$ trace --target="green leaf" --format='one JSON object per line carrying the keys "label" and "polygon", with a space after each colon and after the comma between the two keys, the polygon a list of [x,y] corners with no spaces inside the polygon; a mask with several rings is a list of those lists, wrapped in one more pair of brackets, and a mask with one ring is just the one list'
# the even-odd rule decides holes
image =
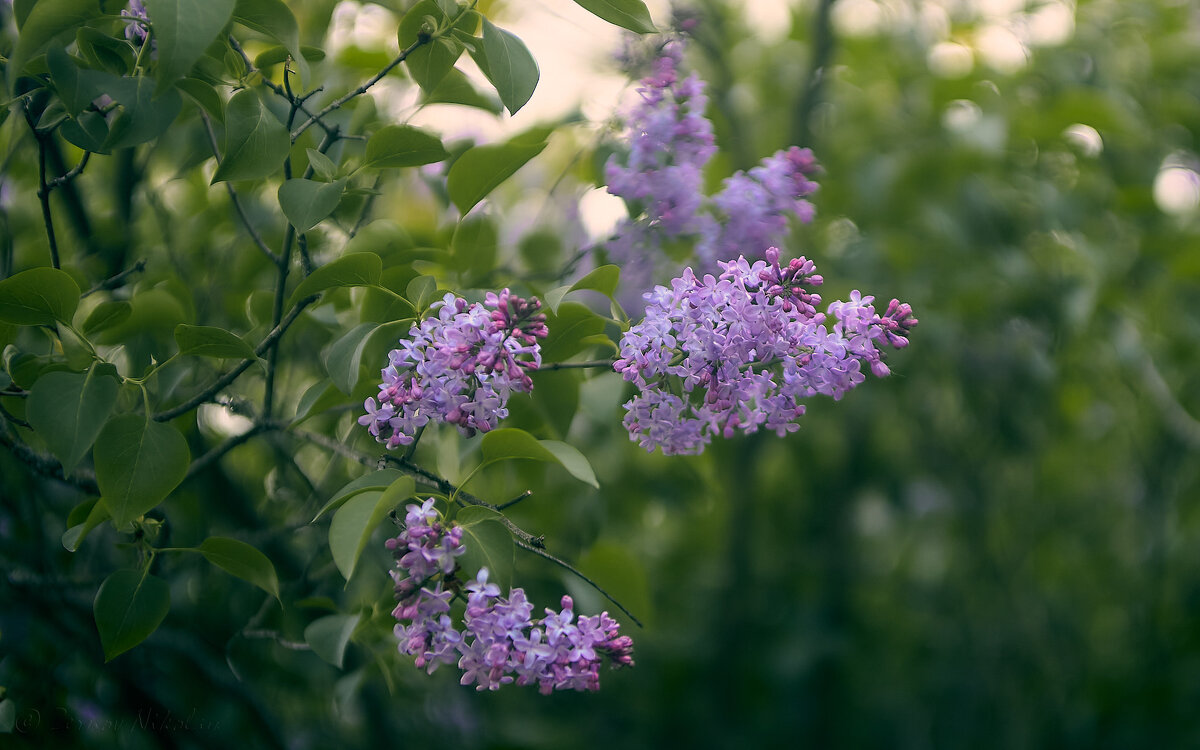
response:
{"label": "green leaf", "polygon": [[499,114],[502,110],[502,105],[494,96],[486,95],[475,88],[465,74],[453,67],[448,72],[434,89],[426,94],[424,101],[428,104],[438,103],[463,105],[483,110],[493,114]]}
{"label": "green leaf", "polygon": [[637,33],[653,33],[657,30],[654,25],[649,12],[642,0],[574,0],[577,4],[605,21]]}
{"label": "green leaf", "polygon": [[77,523],[72,523],[73,518],[68,518],[68,527],[61,537],[61,542],[64,548],[71,552],[75,552],[86,536],[97,526],[110,518],[107,508],[98,500],[93,500],[88,503],[88,511],[85,517]]}
{"label": "green leaf", "polygon": [[338,170],[337,165],[325,154],[315,149],[307,148],[306,152],[310,165],[318,176],[327,181],[333,181],[336,177]]}
{"label": "green leaf", "polygon": [[319,618],[308,625],[304,632],[305,641],[309,644],[315,654],[323,660],[340,669],[342,668],[346,648],[361,618],[360,614],[348,615],[336,614]]}
{"label": "green leaf", "polygon": [[102,500],[118,526],[128,523],[154,507],[165,498],[183,481],[190,462],[190,454],[185,438],[173,427],[137,414],[123,414],[109,420],[98,436],[93,453]]}
{"label": "green leaf", "polygon": [[108,153],[109,149],[105,145],[110,132],[107,120],[100,112],[84,112],[77,119],[64,121],[58,130],[66,141],[83,150],[98,153]]}
{"label": "green leaf", "polygon": [[618,267],[614,265],[604,265],[591,271],[572,285],[560,287],[546,293],[545,301],[550,310],[556,312],[564,297],[573,291],[582,290],[592,290],[604,294],[612,301],[619,281],[620,272]]}
{"label": "green leaf", "polygon": [[278,190],[278,199],[284,214],[300,234],[307,232],[333,212],[340,201],[345,187],[345,179],[327,183],[298,178],[285,181]]}
{"label": "green leaf", "polygon": [[290,137],[286,128],[265,105],[256,90],[242,89],[230,99],[226,112],[226,127],[223,157],[212,179],[213,184],[220,181],[258,179],[272,175],[281,167],[290,150]]}
{"label": "green leaf", "polygon": [[232,538],[209,537],[197,549],[209,562],[231,574],[256,586],[279,599],[279,583],[276,571],[270,559],[258,549],[244,542]]}
{"label": "green leaf", "polygon": [[179,354],[217,358],[256,359],[255,351],[246,341],[234,333],[218,327],[178,324],[173,332],[179,348]]}
{"label": "green leaf", "polygon": [[334,562],[348,583],[355,570],[357,563],[375,528],[386,518],[388,514],[415,493],[415,484],[411,477],[403,476],[393,481],[384,491],[370,490],[361,492],[346,500],[334,514],[329,531],[329,543]]}
{"label": "green leaf", "polygon": [[550,310],[546,311],[548,334],[540,347],[544,362],[561,362],[590,346],[586,343],[587,337],[603,332],[605,320],[585,306],[571,302],[563,302],[556,311]]}
{"label": "green leaf", "polygon": [[158,60],[157,72],[159,93],[164,91],[170,84],[189,73],[192,67],[204,54],[207,49],[229,22],[235,6],[235,0],[145,0],[144,4],[153,26],[154,38],[157,42]]}
{"label": "green leaf", "polygon": [[431,276],[418,276],[408,283],[406,290],[406,296],[417,311],[424,310],[432,302],[437,295],[437,286],[436,279]]}
{"label": "green leaf", "polygon": [[[432,40],[413,50],[404,61],[410,75],[425,92],[433,91],[452,67],[462,52],[462,47],[449,38],[444,41]],[[416,42],[426,23],[431,19],[437,24],[443,24],[447,17],[445,11],[432,0],[423,0],[412,7],[403,17],[397,31],[399,48],[404,50]],[[460,21],[459,27],[473,31],[476,23],[472,17]]]}
{"label": "green leaf", "polygon": [[56,320],[69,323],[78,305],[81,293],[77,284],[68,274],[58,269],[47,267],[39,267],[20,272],[0,282],[0,321],[20,325],[52,325]]}
{"label": "green leaf", "polygon": [[[81,70],[75,59],[70,56],[64,48],[56,45],[47,50],[46,61],[55,90],[69,115],[75,117],[86,108],[102,93],[103,74],[89,70]],[[39,127],[46,129],[40,122]],[[43,122],[47,115],[42,115]]]}
{"label": "green leaf", "polygon": [[554,440],[540,440],[541,446],[553,454],[558,462],[574,477],[598,489],[599,485],[593,470],[584,454],[569,444]]}
{"label": "green leaf", "polygon": [[83,334],[94,334],[118,325],[128,319],[132,312],[132,306],[127,300],[115,300],[101,303],[89,314],[82,326]]}
{"label": "green leaf", "polygon": [[470,148],[459,157],[449,169],[447,177],[447,189],[451,199],[463,216],[494,189],[510,177],[545,148],[547,142],[529,142],[519,137],[502,144],[491,144]]}
{"label": "green leaf", "polygon": [[481,442],[481,450],[485,465],[503,460],[524,459],[555,463],[562,466],[575,477],[595,487],[599,487],[595,476],[586,458],[577,450],[567,444],[551,440],[539,440],[524,430],[513,428],[501,428],[487,432]]}
{"label": "green leaf", "polygon": [[471,54],[496,90],[510,114],[514,114],[527,103],[536,88],[540,75],[536,62],[524,43],[515,35],[496,26],[484,17],[483,22],[483,43]]}
{"label": "green leaf", "polygon": [[501,514],[491,509],[479,506],[470,506],[459,511],[454,520],[463,528],[463,544],[466,550],[457,560],[462,572],[460,578],[465,581],[476,577],[483,566],[489,569],[489,581],[496,583],[505,591],[510,589],[514,562],[514,546],[511,533],[503,523]]}
{"label": "green leaf", "polygon": [[97,363],[85,373],[51,372],[39,378],[32,387],[26,406],[26,418],[62,465],[64,473],[70,473],[95,441],[116,403],[119,388],[115,366]]}
{"label": "green leaf", "polygon": [[291,10],[280,0],[238,0],[232,16],[234,20],[251,29],[275,39],[286,48],[296,63],[298,70],[303,81],[309,81],[309,71],[300,42],[299,26]]}
{"label": "green leaf", "polygon": [[463,283],[469,286],[492,271],[494,267],[498,249],[498,231],[494,221],[488,217],[480,215],[471,215],[461,220],[456,227],[451,242],[453,253],[453,267],[462,274]]}
{"label": "green leaf", "polygon": [[211,84],[196,78],[183,78],[176,82],[176,87],[194,101],[215,121],[222,124],[225,122],[225,115],[224,104],[216,90]]}
{"label": "green leaf", "polygon": [[139,644],[155,631],[170,610],[169,586],[166,582],[143,571],[124,569],[116,571],[106,578],[97,592],[93,606],[94,615],[104,652],[106,662]]}
{"label": "green leaf", "polygon": [[333,287],[371,286],[378,284],[382,271],[382,261],[376,253],[364,252],[346,254],[327,264],[316,269],[298,285],[291,296],[289,304],[294,304],[301,299]]}
{"label": "green leaf", "polygon": [[20,34],[12,53],[7,69],[10,89],[18,76],[22,73],[25,66],[44,46],[60,33],[83,24],[101,13],[99,2],[95,0],[41,0],[31,10],[20,30]]}
{"label": "green leaf", "polygon": [[357,478],[339,489],[321,509],[312,520],[314,523],[329,511],[339,507],[352,496],[368,490],[383,490],[390,486],[397,480],[403,477],[403,473],[395,469],[382,469]]}
{"label": "green leaf", "polygon": [[345,403],[345,396],[337,388],[327,381],[319,381],[308,388],[302,396],[297,406],[292,424],[296,425],[331,408]]}
{"label": "green leaf", "polygon": [[366,347],[368,339],[377,327],[377,323],[367,322],[359,325],[349,331],[331,345],[327,351],[324,362],[327,371],[335,386],[345,394],[351,394],[360,376],[362,354]]}
{"label": "green leaf", "polygon": [[121,75],[127,74],[133,66],[134,57],[132,47],[123,37],[119,40],[90,27],[85,26],[78,29],[76,33],[76,47],[79,55],[83,57],[91,68]]}
{"label": "green leaf", "polygon": [[445,160],[449,155],[437,137],[423,130],[408,125],[391,125],[383,128],[370,137],[366,147],[363,167],[370,169],[417,166]]}
{"label": "green leaf", "polygon": [[182,109],[182,100],[177,90],[171,89],[156,97],[154,80],[146,77],[118,77],[105,75],[104,90],[119,104],[117,116],[112,122],[103,146],[105,151],[129,147],[150,141],[162,134],[172,123]]}

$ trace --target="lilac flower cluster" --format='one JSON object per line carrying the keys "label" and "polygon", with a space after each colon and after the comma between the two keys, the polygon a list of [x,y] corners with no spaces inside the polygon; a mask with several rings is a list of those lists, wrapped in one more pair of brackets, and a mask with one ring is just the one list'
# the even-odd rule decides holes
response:
{"label": "lilac flower cluster", "polygon": [[619,635],[619,624],[605,613],[590,617],[575,617],[571,597],[563,596],[560,611],[546,609],[544,618],[532,620],[533,606],[519,587],[511,590],[505,598],[496,584],[488,581],[489,571],[482,567],[475,578],[466,584],[467,599],[461,632],[450,618],[451,599],[463,590],[455,576],[456,558],[464,552],[461,526],[442,524],[430,498],[421,505],[408,504],[404,531],[386,544],[397,557],[397,567],[392,571],[398,604],[393,612],[400,653],[415,657],[416,666],[431,673],[443,664],[456,664],[463,672],[461,685],[476,685],[477,690],[495,690],[502,684],[537,685],[544,695],[556,690],[598,690],[602,656],[617,666],[632,665],[632,638]]}
{"label": "lilac flower cluster", "polygon": [[609,191],[644,209],[646,223],[672,237],[696,231],[696,213],[701,203],[702,169],[715,152],[712,125],[704,116],[707,99],[704,93],[704,83],[694,74],[681,80],[677,69],[682,60],[682,44],[669,41],[653,64],[653,72],[643,80],[639,92],[641,101],[628,118],[631,143],[628,158],[623,166],[612,156],[604,168]]}
{"label": "lilac flower cluster", "polygon": [[820,170],[811,150],[794,147],[768,157],[747,173],[739,171],[725,180],[721,191],[712,198],[723,219],[713,224],[714,230],[704,234],[697,248],[698,257],[707,264],[720,257],[729,257],[745,248],[756,256],[768,247],[779,245],[786,233],[789,217],[793,216],[806,223],[812,220],[815,208],[805,198],[819,187],[811,178]]}
{"label": "lilac flower cluster", "polygon": [[639,393],[625,405],[624,423],[632,438],[649,451],[659,448],[666,454],[698,454],[716,433],[729,438],[739,429],[749,434],[764,426],[781,436],[798,429],[797,419],[806,411],[800,400],[820,393],[838,399],[865,380],[863,364],[880,378],[890,373],[878,345],[906,347],[908,332],[918,323],[910,306],[893,299],[882,316],[876,314],[872,298],[852,291],[849,301],[829,304],[827,313],[816,312],[821,299],[813,290],[823,282],[812,262],[800,256],[781,267],[778,248],[769,248],[764,261],[748,262],[745,257],[719,264],[724,272],[699,278],[689,268],[668,287],[658,286],[646,296],[648,305],[645,319],[625,333],[614,369],[637,386]]}
{"label": "lilac flower cluster", "polygon": [[739,253],[756,260],[770,246],[777,246],[784,240],[791,216],[808,223],[813,216],[813,205],[804,199],[818,188],[812,177],[820,170],[810,150],[795,147],[775,153],[747,172],[738,172],[725,180],[722,189],[710,199],[703,194],[702,170],[715,151],[711,123],[703,114],[707,102],[704,82],[694,74],[680,80],[678,69],[682,61],[682,42],[672,41],[663,46],[653,65],[653,74],[643,79],[638,91],[642,98],[626,118],[626,134],[631,148],[623,164],[614,156],[609,159],[605,172],[609,192],[626,200],[631,216],[619,225],[604,246],[609,261],[622,266],[622,304],[633,306],[654,281],[666,279],[677,267],[663,250],[675,242],[685,250],[693,243],[702,268],[712,267],[717,259]]}
{"label": "lilac flower cluster", "polygon": [[389,365],[383,369],[378,398],[368,398],[363,405],[367,413],[358,420],[376,439],[391,448],[412,443],[417,432],[434,417],[458,426],[464,434],[492,430],[508,413],[506,405],[511,392],[531,392],[533,384],[529,373],[541,365],[539,338],[546,337],[545,315],[539,312],[541,303],[535,298],[523,299],[504,289],[499,294],[488,292],[484,303],[472,304],[449,293],[432,307],[438,312],[411,328],[407,339],[389,353]]}

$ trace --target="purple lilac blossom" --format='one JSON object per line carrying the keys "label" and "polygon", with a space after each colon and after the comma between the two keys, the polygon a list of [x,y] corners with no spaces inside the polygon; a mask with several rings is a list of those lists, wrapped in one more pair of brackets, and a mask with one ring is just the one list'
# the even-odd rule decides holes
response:
{"label": "purple lilac blossom", "polygon": [[472,304],[449,293],[432,307],[438,312],[410,329],[408,338],[389,354],[389,365],[383,369],[377,398],[368,398],[363,405],[367,413],[357,421],[389,449],[412,443],[417,432],[434,418],[457,425],[464,434],[492,430],[508,413],[506,405],[511,392],[531,392],[533,384],[529,373],[541,365],[539,338],[546,337],[545,317],[536,298],[525,300],[504,289],[499,294],[488,292],[484,303]]}
{"label": "purple lilac blossom", "polygon": [[893,299],[882,317],[875,312],[873,297],[851,292],[849,301],[829,304],[826,314],[815,310],[822,298],[812,290],[824,282],[812,262],[800,256],[781,267],[777,247],[766,250],[766,260],[749,261],[744,257],[719,264],[723,273],[698,278],[689,267],[667,287],[659,286],[644,296],[648,303],[645,319],[624,334],[614,369],[639,388],[636,396],[625,404],[624,423],[632,438],[649,451],[659,448],[666,454],[699,454],[716,433],[728,438],[740,430],[749,435],[764,426],[780,435],[795,431],[806,408],[800,400],[819,394],[838,399],[865,380],[863,365],[879,378],[890,373],[877,346],[906,347],[908,333],[917,323],[910,306]]}
{"label": "purple lilac blossom", "polygon": [[632,217],[622,222],[605,248],[611,261],[623,267],[624,286],[639,290],[648,287],[664,259],[657,248],[675,238],[695,235],[703,231],[710,218],[699,213],[704,201],[702,170],[715,152],[712,123],[703,115],[707,104],[704,82],[694,74],[682,79],[677,70],[682,61],[682,42],[672,41],[663,46],[649,76],[643,79],[638,90],[641,99],[626,118],[626,130],[631,149],[624,161],[612,156],[604,167],[609,193],[625,199]]}
{"label": "purple lilac blossom", "polygon": [[722,190],[710,198],[703,194],[703,169],[715,151],[712,124],[703,114],[706,104],[705,83],[694,74],[681,80],[682,42],[672,40],[662,47],[651,75],[643,79],[638,90],[641,100],[625,119],[630,151],[624,163],[611,156],[604,170],[609,192],[626,200],[631,216],[620,223],[604,247],[610,261],[622,267],[621,304],[632,309],[654,282],[668,278],[679,268],[664,249],[675,243],[685,253],[694,244],[698,268],[715,270],[716,259],[740,254],[757,260],[768,247],[783,243],[791,216],[807,223],[813,219],[814,207],[805,199],[818,188],[813,178],[820,169],[811,151],[794,146],[772,155],[747,172],[740,171],[725,180]]}
{"label": "purple lilac blossom", "polygon": [[[505,598],[484,567],[463,587],[454,576],[457,557],[464,553],[461,526],[442,523],[431,498],[420,505],[407,505],[404,531],[386,544],[398,561],[392,572],[398,604],[392,614],[398,622],[394,629],[400,653],[415,657],[415,665],[431,673],[443,664],[457,664],[462,671],[461,685],[475,685],[478,690],[494,690],[505,684],[536,685],[544,695],[556,690],[599,690],[599,668],[606,657],[614,666],[632,666],[632,638],[619,634],[619,624],[605,612],[593,617],[576,617],[570,596],[562,597],[560,611],[546,609],[544,618],[532,619],[533,606],[520,588],[513,588]],[[449,614],[453,595],[467,591],[462,631],[458,629]]]}
{"label": "purple lilac blossom", "polygon": [[714,231],[703,234],[697,248],[698,257],[703,266],[710,266],[715,259],[741,253],[756,259],[769,247],[781,245],[786,236],[789,217],[793,216],[806,223],[812,220],[815,208],[804,198],[815,192],[819,185],[810,178],[820,171],[811,150],[792,147],[768,157],[747,173],[739,171],[724,181],[722,189],[711,199],[722,219],[711,224]]}
{"label": "purple lilac blossom", "polygon": [[[128,40],[139,44],[145,41],[148,31],[146,24],[135,22],[128,22],[123,33]],[[123,9],[120,14],[124,17],[144,20],[149,18],[147,11],[141,0],[129,0],[127,9]]]}

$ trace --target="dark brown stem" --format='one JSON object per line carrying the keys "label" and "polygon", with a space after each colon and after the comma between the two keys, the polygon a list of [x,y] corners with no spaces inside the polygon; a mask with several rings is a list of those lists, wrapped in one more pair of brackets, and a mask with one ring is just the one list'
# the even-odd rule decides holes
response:
{"label": "dark brown stem", "polygon": [[51,191],[69,182],[81,174],[89,161],[92,152],[85,151],[80,161],[76,166],[66,173],[48,182],[46,186],[46,191]]}
{"label": "dark brown stem", "polygon": [[380,71],[362,85],[332,102],[315,115],[313,115],[290,134],[293,142],[311,126],[321,121],[321,118],[338,109],[354,98],[364,93],[378,82],[389,72],[401,63],[405,61],[412,52],[430,40],[426,37],[421,37],[402,51]]}
{"label": "dark brown stem", "polygon": [[579,578],[597,591],[623,612],[635,624],[640,628],[644,627],[643,623],[616,599],[596,583],[573,566],[549,553],[542,548],[530,546],[517,539],[515,544],[561,567]]}
{"label": "dark brown stem", "polygon": [[[292,105],[296,106],[298,110],[314,120],[316,124],[328,134],[335,132],[338,127],[326,124],[303,105],[309,98],[323,90],[322,85],[299,97],[293,97],[285,88],[263,76],[262,83],[269,88],[277,95],[287,100]],[[232,48],[241,56],[247,67],[248,72],[254,72],[258,71],[240,44],[231,34],[228,39]]]}
{"label": "dark brown stem", "polygon": [[99,488],[93,473],[79,468],[70,476],[65,473],[60,462],[48,455],[38,453],[10,433],[6,423],[0,420],[0,445],[6,448],[18,459],[43,476],[53,478],[74,486],[90,494],[99,495]]}
{"label": "dark brown stem", "polygon": [[206,469],[230,451],[247,442],[255,436],[268,431],[279,429],[278,425],[267,423],[261,423],[253,426],[245,432],[227,439],[193,462],[187,471],[186,479]]}
{"label": "dark brown stem", "polygon": [[39,184],[38,197],[41,205],[42,213],[48,239],[52,266],[57,269],[61,268],[50,205],[50,191],[46,177],[47,142],[51,136],[38,132],[35,127],[34,132],[39,149],[38,165],[39,169]]}
{"label": "dark brown stem", "polygon": [[104,280],[82,293],[81,297],[86,297],[99,291],[115,289],[121,286],[125,283],[129,276],[144,271],[147,264],[146,259],[141,259],[129,268],[114,276]]}

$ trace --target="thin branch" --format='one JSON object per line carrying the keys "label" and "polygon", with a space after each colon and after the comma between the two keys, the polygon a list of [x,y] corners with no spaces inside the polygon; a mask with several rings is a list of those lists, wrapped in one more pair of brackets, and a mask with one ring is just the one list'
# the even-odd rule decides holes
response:
{"label": "thin branch", "polygon": [[99,291],[115,289],[123,285],[130,275],[144,271],[147,264],[146,259],[140,259],[134,265],[118,274],[102,281],[86,291],[82,293],[81,297],[86,297]]}
{"label": "thin branch", "polygon": [[[252,224],[239,199],[237,192],[229,181],[225,181],[224,184],[241,222],[260,251],[275,264],[279,264],[279,258],[266,244]],[[204,123],[209,139],[211,149],[219,165],[221,159],[214,129],[207,113],[201,111],[201,117]]]}
{"label": "thin branch", "polygon": [[529,497],[533,494],[531,490],[525,490],[524,492],[511,500],[496,506],[498,510],[502,511],[503,510],[516,505]]}
{"label": "thin branch", "polygon": [[[9,422],[19,427],[30,429],[33,427],[28,422],[13,415],[0,403],[0,415]],[[10,395],[6,393],[0,393],[0,395]]]}
{"label": "thin branch", "polygon": [[517,545],[561,567],[579,578],[597,591],[617,607],[640,628],[644,627],[642,622],[617,600],[594,581],[573,566],[549,553],[543,549],[527,545],[520,540],[516,540]]}
{"label": "thin branch", "polygon": [[38,453],[23,442],[11,435],[5,423],[0,421],[0,445],[6,448],[18,459],[40,474],[74,486],[90,494],[99,495],[99,488],[93,473],[78,468],[70,477],[65,473],[61,463],[51,456]]}
{"label": "thin branch", "polygon": [[369,193],[364,201],[358,217],[354,225],[348,233],[348,237],[351,239],[356,235],[363,225],[376,198],[378,193],[378,188],[381,183],[382,175],[376,175],[374,182]]}
{"label": "thin branch", "polygon": [[[567,570],[595,589],[624,613],[639,627],[643,627],[640,620],[596,583],[568,563],[546,551],[544,537],[533,535],[518,526],[502,514],[499,519],[513,535],[517,545]],[[485,507],[498,511],[500,507],[487,502],[462,490],[447,480],[405,459],[385,454],[383,460],[405,472],[433,486],[445,495],[458,497],[465,504]],[[294,431],[290,433],[298,438],[317,444],[368,467],[377,465],[376,459],[343,443],[316,433]]]}
{"label": "thin branch", "polygon": [[233,449],[247,442],[259,434],[269,431],[279,429],[279,425],[268,423],[260,423],[253,426],[245,432],[227,439],[193,462],[187,471],[185,478],[189,478],[207,468]]}
{"label": "thin branch", "polygon": [[290,134],[293,142],[310,127],[321,120],[325,116],[341,107],[349,101],[365,92],[377,83],[394,68],[406,60],[411,53],[424,44],[430,42],[430,37],[419,36],[417,40],[400,52],[397,56],[375,75],[356,89],[340,97],[328,105],[315,115],[309,116],[311,117]]}
{"label": "thin branch", "polygon": [[88,151],[84,151],[80,161],[76,166],[66,173],[50,181],[46,186],[46,191],[51,191],[69,182],[80,175],[88,163],[92,152]]}
{"label": "thin branch", "polygon": [[311,646],[307,643],[291,641],[284,638],[278,631],[268,630],[244,630],[239,634],[248,639],[266,639],[273,640],[279,645],[290,650],[305,651],[311,651]]}
{"label": "thin branch", "polygon": [[[328,134],[334,132],[338,127],[326,124],[303,105],[311,97],[323,90],[323,86],[319,86],[299,97],[294,97],[281,86],[273,82],[263,75],[261,81],[277,95],[285,99],[306,115],[316,120],[315,124],[321,127]],[[253,63],[238,41],[230,34],[228,39],[232,47],[242,58],[247,67],[248,73],[261,72]]]}
{"label": "thin branch", "polygon": [[255,350],[256,358],[243,360],[238,366],[186,402],[170,409],[157,413],[152,417],[156,421],[168,421],[183,414],[212,399],[217,393],[230,384],[247,369],[257,361],[257,357],[275,344],[305,308],[319,299],[319,295],[312,295],[299,301],[291,310],[286,318],[267,335]]}
{"label": "thin branch", "polygon": [[[39,153],[38,157],[39,179],[38,195],[48,239],[52,265],[55,269],[60,268],[60,263],[49,199],[50,199],[50,192],[46,178],[47,141],[51,136],[39,133],[30,119],[30,126],[34,128],[35,139],[38,145]],[[29,118],[28,111],[25,117]]]}
{"label": "thin branch", "polygon": [[[273,322],[277,327],[281,321],[292,247],[295,237],[295,230],[289,221],[285,233],[284,245],[281,254],[278,258],[278,265],[277,284],[273,302]],[[270,418],[273,406],[275,379],[277,370],[278,346],[272,346],[269,351],[262,412],[264,417]]]}

